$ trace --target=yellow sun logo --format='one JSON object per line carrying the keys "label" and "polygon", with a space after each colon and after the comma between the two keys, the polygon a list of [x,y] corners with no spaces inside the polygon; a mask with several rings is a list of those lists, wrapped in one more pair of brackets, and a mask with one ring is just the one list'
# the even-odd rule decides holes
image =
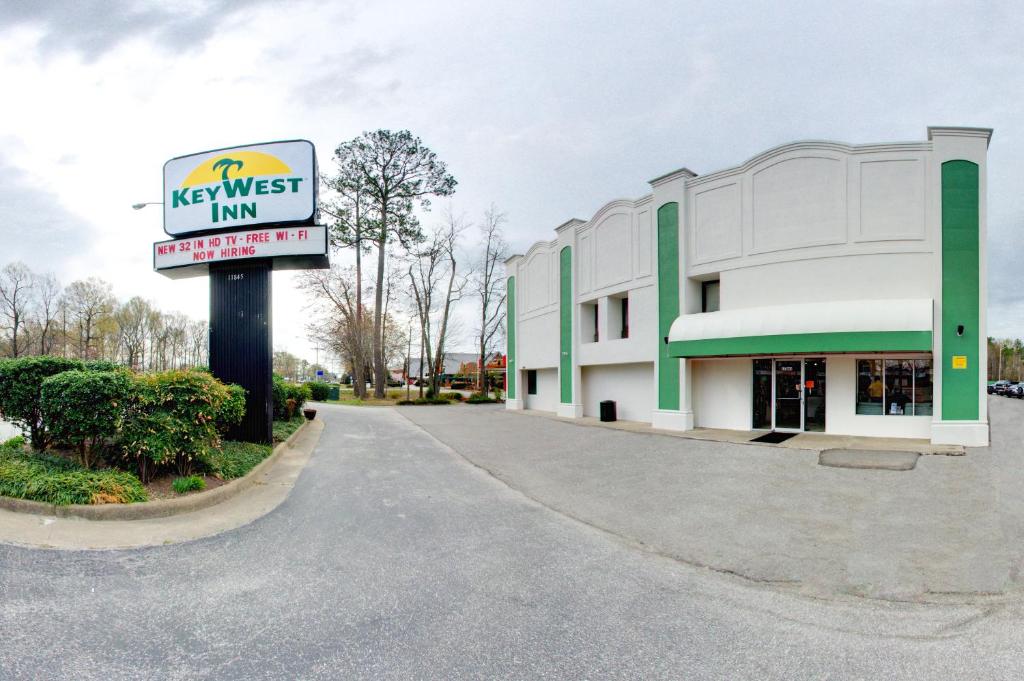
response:
{"label": "yellow sun logo", "polygon": [[214,157],[205,161],[192,170],[180,186],[183,188],[220,182],[232,179],[258,176],[291,174],[290,167],[276,157],[265,153],[253,151],[235,151]]}

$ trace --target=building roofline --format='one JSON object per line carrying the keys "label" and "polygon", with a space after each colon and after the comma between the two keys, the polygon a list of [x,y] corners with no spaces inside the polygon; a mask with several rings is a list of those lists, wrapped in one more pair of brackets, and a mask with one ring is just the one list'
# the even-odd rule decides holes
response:
{"label": "building roofline", "polygon": [[937,136],[976,137],[985,139],[987,148],[989,145],[994,131],[993,128],[981,127],[936,126],[927,126],[928,140],[932,140]]}

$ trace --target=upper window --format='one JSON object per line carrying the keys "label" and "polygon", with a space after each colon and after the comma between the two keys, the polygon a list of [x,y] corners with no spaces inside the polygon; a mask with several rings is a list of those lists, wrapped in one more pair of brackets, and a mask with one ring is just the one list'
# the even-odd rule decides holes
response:
{"label": "upper window", "polygon": [[620,298],[621,330],[620,337],[624,339],[629,337],[629,300],[628,295]]}
{"label": "upper window", "polygon": [[882,358],[857,360],[857,414],[892,415],[932,415],[933,386],[932,381],[932,359],[913,359]]}
{"label": "upper window", "polygon": [[720,307],[720,280],[702,282],[702,312],[712,312],[719,311]]}

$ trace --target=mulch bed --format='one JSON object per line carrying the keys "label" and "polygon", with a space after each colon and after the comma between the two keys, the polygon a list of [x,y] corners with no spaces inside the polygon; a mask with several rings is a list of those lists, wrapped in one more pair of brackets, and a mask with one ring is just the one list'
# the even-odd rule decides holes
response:
{"label": "mulch bed", "polygon": [[202,476],[207,485],[204,490],[191,491],[185,494],[179,494],[173,490],[172,485],[174,479],[180,476],[172,475],[166,475],[154,479],[149,483],[144,486],[151,500],[177,498],[190,495],[203,493],[224,485],[228,482],[212,476]]}

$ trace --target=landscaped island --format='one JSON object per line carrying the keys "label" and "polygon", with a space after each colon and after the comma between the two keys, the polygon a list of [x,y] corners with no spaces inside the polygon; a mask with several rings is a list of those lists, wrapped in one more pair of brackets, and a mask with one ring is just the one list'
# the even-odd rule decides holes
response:
{"label": "landscaped island", "polygon": [[[0,445],[0,495],[54,504],[134,503],[206,489],[245,475],[272,452],[272,446],[223,440],[225,433],[244,416],[245,392],[240,386],[223,384],[201,368],[140,374],[106,361],[83,361],[67,358],[45,356],[0,360],[0,416],[22,428],[27,438],[18,436]],[[283,441],[302,423],[301,408],[309,396],[309,388],[274,378],[274,440]]]}

